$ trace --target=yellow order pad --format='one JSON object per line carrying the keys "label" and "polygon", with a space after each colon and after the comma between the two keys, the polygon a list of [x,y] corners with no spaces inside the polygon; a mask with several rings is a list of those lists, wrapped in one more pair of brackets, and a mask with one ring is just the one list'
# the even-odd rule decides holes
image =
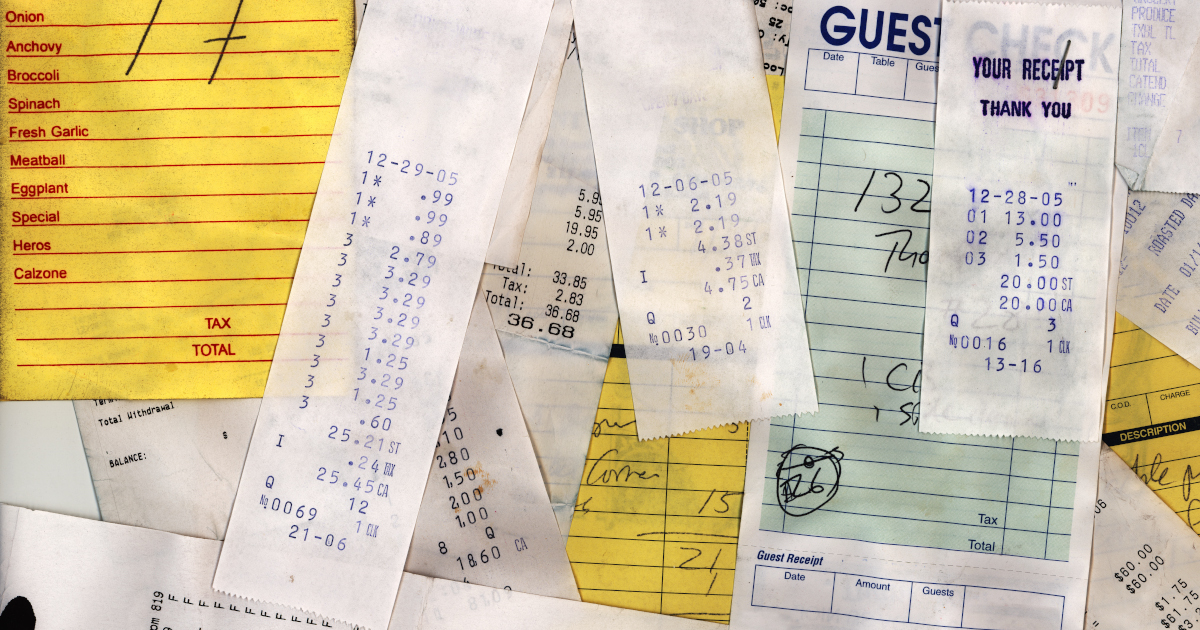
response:
{"label": "yellow order pad", "polygon": [[1200,475],[1200,449],[1200,371],[1118,313],[1116,319],[1103,442],[1107,444],[1195,531],[1200,532],[1200,483],[1193,489],[1193,481]]}
{"label": "yellow order pad", "polygon": [[782,107],[784,95],[785,77],[780,75],[766,75],[766,79],[770,98],[777,139],[777,143],[779,138],[782,112]]}
{"label": "yellow order pad", "polygon": [[733,424],[674,437],[638,442],[623,342],[619,327],[604,381],[580,491],[566,548],[583,601],[678,616],[728,623],[730,611],[748,441],[748,423]]}
{"label": "yellow order pad", "polygon": [[352,53],[353,6],[343,0],[173,2],[162,0],[115,2],[22,0],[3,4],[6,92],[2,177],[6,199],[0,241],[4,246],[0,292],[0,399],[261,397]]}

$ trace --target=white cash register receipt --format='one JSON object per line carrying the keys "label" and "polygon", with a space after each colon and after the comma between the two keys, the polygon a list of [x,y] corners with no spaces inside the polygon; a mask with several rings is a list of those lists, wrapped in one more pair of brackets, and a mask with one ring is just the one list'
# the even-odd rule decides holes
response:
{"label": "white cash register receipt", "polygon": [[[443,2],[435,10],[393,0],[375,0],[362,30],[298,266],[281,333],[213,584],[217,590],[274,603],[285,603],[378,630],[387,627],[482,268],[484,256],[550,12],[551,1],[525,0],[500,4],[459,1]],[[327,471],[340,470],[337,481]]]}
{"label": "white cash register receipt", "polygon": [[1081,626],[1086,593],[1098,443],[1080,445],[1043,440],[928,434],[918,432],[924,283],[932,163],[940,20],[938,0],[879,0],[866,12],[826,0],[795,16],[781,139],[799,150],[782,158],[797,171],[792,219],[799,271],[806,304],[821,411],[814,416],[774,417],[767,431],[752,430],[740,535],[732,620],[733,626],[901,629],[915,626],[1053,630]]}
{"label": "white cash register receipt", "polygon": [[[816,400],[799,291],[795,279],[771,112],[752,5],[720,0],[690,0],[683,5],[624,0],[575,0],[576,26],[597,170],[605,204],[605,224],[628,361],[639,439],[649,439],[778,414],[815,411]],[[581,237],[567,248],[586,256],[593,244]]]}
{"label": "white cash register receipt", "polygon": [[[1095,106],[1102,98],[1115,102],[1117,73],[1089,56],[1085,35],[1120,32],[1120,10],[1116,7],[964,2],[946,2],[944,13],[929,249],[921,430],[938,433],[1020,436],[1073,440],[1099,440],[1102,399],[1108,376],[1103,354],[1111,331],[1106,327],[1115,121],[1115,109]],[[1029,31],[1029,44],[1021,44],[1016,33]]]}

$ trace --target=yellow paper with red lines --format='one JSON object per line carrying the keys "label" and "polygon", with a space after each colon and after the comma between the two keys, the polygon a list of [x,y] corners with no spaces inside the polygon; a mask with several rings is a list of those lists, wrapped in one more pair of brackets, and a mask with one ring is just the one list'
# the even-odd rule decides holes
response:
{"label": "yellow paper with red lines", "polygon": [[749,423],[732,424],[673,437],[638,441],[623,342],[619,329],[606,373],[566,550],[583,600],[587,602],[705,620],[729,623],[748,440]]}
{"label": "yellow paper with red lines", "polygon": [[1196,532],[1200,533],[1200,483],[1192,484],[1200,475],[1200,370],[1192,365],[1118,313],[1116,319],[1103,441],[1110,446],[1159,497]]}
{"label": "yellow paper with red lines", "polygon": [[2,3],[6,103],[0,173],[6,198],[0,241],[6,250],[0,268],[0,399],[261,397],[352,53],[353,7],[343,0],[173,2],[160,0],[113,2],[16,0]]}

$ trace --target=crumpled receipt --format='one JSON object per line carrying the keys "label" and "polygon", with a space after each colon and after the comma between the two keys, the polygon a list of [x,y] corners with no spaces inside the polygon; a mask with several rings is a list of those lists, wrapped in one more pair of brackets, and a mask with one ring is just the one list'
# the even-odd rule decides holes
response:
{"label": "crumpled receipt", "polygon": [[1200,366],[1200,291],[1195,283],[1200,277],[1200,209],[1193,209],[1200,200],[1200,195],[1189,194],[1135,192],[1129,195],[1125,216],[1125,247],[1123,251],[1117,297],[1117,311],[1194,365]]}
{"label": "crumpled receipt", "polygon": [[[1136,0],[1124,0],[1120,48],[1120,70],[1117,109],[1116,165],[1129,189],[1186,192],[1196,192],[1200,187],[1194,175],[1197,142],[1200,138],[1193,124],[1200,104],[1195,98],[1200,85],[1197,74],[1200,69],[1195,51],[1200,35],[1200,7],[1192,3],[1149,3]],[[1108,65],[1112,60],[1104,53],[1111,41],[1093,32],[1091,46],[1093,63]],[[1101,95],[1096,107],[1108,107],[1111,103]]]}

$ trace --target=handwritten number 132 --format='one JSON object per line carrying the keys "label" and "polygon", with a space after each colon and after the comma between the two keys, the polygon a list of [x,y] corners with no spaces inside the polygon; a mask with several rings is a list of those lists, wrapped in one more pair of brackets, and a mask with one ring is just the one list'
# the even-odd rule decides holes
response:
{"label": "handwritten number 132", "polygon": [[[896,179],[896,188],[887,195],[895,201],[895,205],[890,209],[885,209],[881,203],[880,210],[887,215],[895,212],[901,208],[903,200],[896,195],[904,185],[902,177],[895,172],[885,172],[884,178],[893,177]],[[930,209],[917,209],[916,205],[926,201],[931,191],[930,183],[923,179],[916,180],[925,186],[925,191],[920,198],[913,201],[910,205],[910,211],[918,213],[929,213]],[[873,170],[855,206],[854,211],[857,212],[870,187],[878,170]]]}

